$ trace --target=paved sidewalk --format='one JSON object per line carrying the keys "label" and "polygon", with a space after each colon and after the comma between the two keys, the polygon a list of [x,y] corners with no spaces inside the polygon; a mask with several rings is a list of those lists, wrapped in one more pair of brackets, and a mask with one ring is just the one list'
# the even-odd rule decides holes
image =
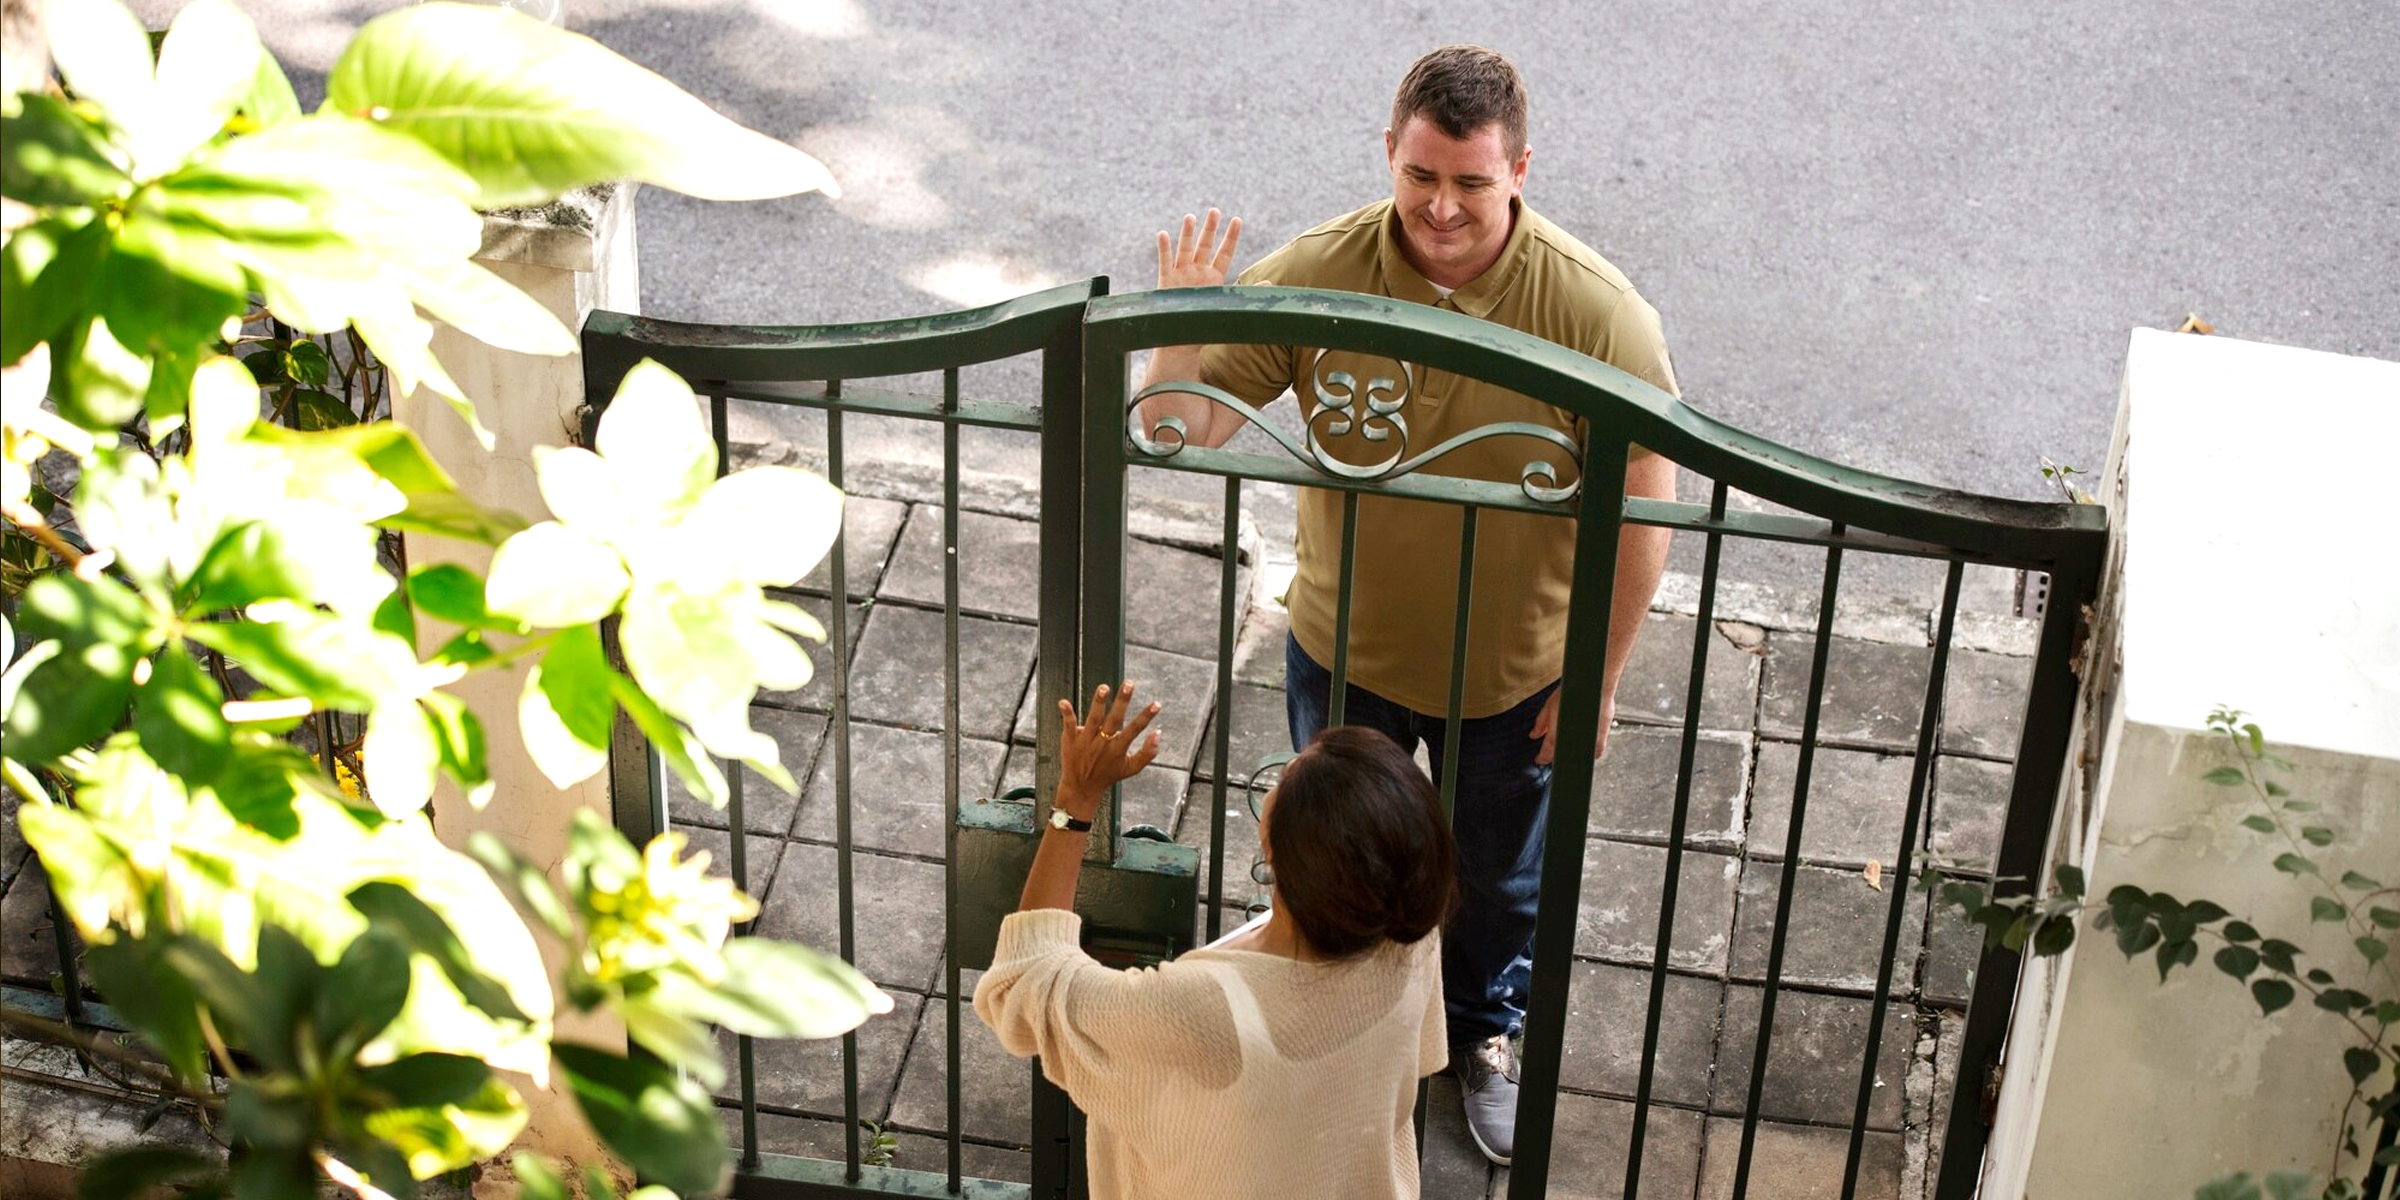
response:
{"label": "paved sidewalk", "polygon": [[[1726,579],[1710,648],[1642,1194],[1692,1199],[1730,1195],[1785,839],[1814,624],[1815,581]],[[921,468],[855,465],[847,525],[857,963],[898,1000],[859,1034],[862,1112],[896,1134],[895,1166],[938,1171],[945,1167],[942,737],[941,512]],[[1752,1195],[1836,1196],[1912,763],[1910,751],[1929,664],[1928,614],[1897,603],[1839,610],[1776,1024],[1760,1106]],[[1695,580],[1670,576],[1622,685],[1618,726],[1591,805],[1551,1195],[1616,1196],[1624,1172],[1692,645]],[[1162,760],[1128,789],[1126,822],[1152,822],[1206,849],[1221,518],[1181,500],[1142,507],[1129,557],[1129,675],[1166,704]],[[1031,496],[1001,476],[971,486],[961,519],[961,795],[978,798],[1031,779],[1036,594]],[[1910,895],[1871,1108],[1859,1197],[1923,1198],[1976,945],[1974,932]],[[797,692],[763,695],[753,713],[804,790],[794,799],[751,776],[746,786],[751,890],[762,899],[761,933],[836,945],[829,663]],[[2028,669],[2029,622],[1969,615],[1953,658],[1926,828],[1933,851],[1964,860],[1992,857]],[[1248,596],[1233,671],[1232,774],[1286,746],[1281,689],[1282,610],[1266,595],[1288,577],[1288,541],[1248,541],[1240,588]],[[756,1048],[763,1150],[840,1157],[840,1043],[786,1042]],[[1002,1053],[969,1011],[964,1018],[962,1126],[967,1172],[1006,1180],[1028,1177],[1027,1065]],[[1428,1198],[1495,1195],[1507,1177],[1476,1156],[1458,1119],[1454,1084],[1437,1079],[1424,1166]],[[0,974],[38,988],[54,969],[40,885],[10,842]],[[1236,790],[1226,820],[1229,906],[1246,899],[1255,828]],[[675,788],[672,817],[724,867],[727,819]],[[823,619],[831,602],[822,565],[796,597]],[[749,460],[806,458],[773,441],[743,448]]]}

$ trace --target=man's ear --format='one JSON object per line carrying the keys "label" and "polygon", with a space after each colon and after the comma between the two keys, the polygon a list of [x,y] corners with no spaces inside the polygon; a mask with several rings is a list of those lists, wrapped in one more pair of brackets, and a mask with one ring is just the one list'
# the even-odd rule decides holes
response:
{"label": "man's ear", "polygon": [[1527,176],[1529,163],[1533,148],[1528,144],[1521,152],[1512,168],[1511,175],[1514,192],[1521,195]]}
{"label": "man's ear", "polygon": [[1384,137],[1386,150],[1387,166],[1392,165],[1396,152],[1396,135],[1394,130],[1388,127],[1384,131]]}

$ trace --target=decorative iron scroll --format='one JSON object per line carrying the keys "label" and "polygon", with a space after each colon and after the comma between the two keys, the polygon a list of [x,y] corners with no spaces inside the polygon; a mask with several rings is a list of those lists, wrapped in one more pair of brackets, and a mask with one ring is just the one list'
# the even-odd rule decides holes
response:
{"label": "decorative iron scroll", "polygon": [[[1528,422],[1496,422],[1461,433],[1410,457],[1406,407],[1414,394],[1415,374],[1412,365],[1399,361],[1400,379],[1374,375],[1362,385],[1350,371],[1324,370],[1325,356],[1320,355],[1310,381],[1319,406],[1305,417],[1300,437],[1265,420],[1257,409],[1217,387],[1196,381],[1166,381],[1141,389],[1127,405],[1127,437],[1135,452],[1154,459],[1171,458],[1184,448],[1188,431],[1181,418],[1161,418],[1150,435],[1144,435],[1136,409],[1153,395],[1176,393],[1197,395],[1231,411],[1258,428],[1297,461],[1329,477],[1355,481],[1381,481],[1406,476],[1467,445],[1501,436],[1527,436],[1560,447],[1574,467],[1577,478],[1561,487],[1557,464],[1543,459],[1526,463],[1519,484],[1529,500],[1554,504],[1574,499],[1581,489],[1582,449],[1567,435],[1551,427]],[[1372,464],[1348,463],[1326,452],[1328,442],[1353,436],[1370,443],[1396,442],[1390,455]]]}

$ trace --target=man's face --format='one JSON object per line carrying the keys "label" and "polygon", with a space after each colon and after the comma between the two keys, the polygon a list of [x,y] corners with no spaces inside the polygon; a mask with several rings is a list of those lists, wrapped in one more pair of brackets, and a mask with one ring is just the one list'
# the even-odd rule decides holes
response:
{"label": "man's face", "polygon": [[1521,193],[1530,157],[1529,145],[1510,160],[1501,126],[1496,122],[1478,128],[1467,139],[1453,139],[1431,121],[1413,115],[1399,131],[1387,131],[1387,159],[1392,173],[1395,203],[1410,259],[1429,280],[1448,289],[1465,285],[1496,261],[1511,232],[1510,201]]}

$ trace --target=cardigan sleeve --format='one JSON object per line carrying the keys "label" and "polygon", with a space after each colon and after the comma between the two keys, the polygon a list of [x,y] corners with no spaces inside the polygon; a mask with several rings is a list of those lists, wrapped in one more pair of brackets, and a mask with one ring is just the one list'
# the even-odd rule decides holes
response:
{"label": "cardigan sleeve", "polygon": [[1159,1084],[1172,1080],[1215,1089],[1230,1085],[1241,1071],[1239,1043],[1221,986],[1205,970],[1174,965],[1121,972],[1091,959],[1080,947],[1081,916],[1065,910],[1047,909],[1014,913],[1003,920],[993,962],[976,986],[973,1002],[976,1013],[1010,1054],[1039,1056],[1045,1076],[1068,1091],[1086,1111],[1135,1109],[1161,1101]]}

